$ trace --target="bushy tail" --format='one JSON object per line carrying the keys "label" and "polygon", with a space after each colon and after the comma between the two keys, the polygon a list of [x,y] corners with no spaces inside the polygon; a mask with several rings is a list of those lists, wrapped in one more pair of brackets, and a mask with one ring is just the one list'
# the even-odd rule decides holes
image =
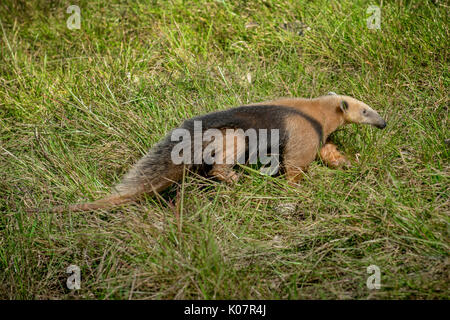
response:
{"label": "bushy tail", "polygon": [[[170,135],[150,150],[150,152],[138,161],[115,188],[112,194],[94,202],[77,204],[66,206],[59,206],[49,209],[53,212],[60,213],[66,211],[89,211],[99,209],[105,209],[137,200],[143,193],[159,193],[174,183],[180,180],[183,174],[183,165],[175,165],[171,160],[171,152],[173,144],[170,140]],[[41,211],[38,209],[30,209],[26,211]]]}

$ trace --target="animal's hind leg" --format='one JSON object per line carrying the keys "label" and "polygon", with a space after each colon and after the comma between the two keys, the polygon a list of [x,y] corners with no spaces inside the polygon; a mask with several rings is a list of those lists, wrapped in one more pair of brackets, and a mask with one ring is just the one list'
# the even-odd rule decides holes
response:
{"label": "animal's hind leg", "polygon": [[350,166],[350,161],[342,154],[337,150],[337,146],[331,143],[327,143],[321,148],[320,152],[320,156],[323,161],[329,166],[333,168],[338,168],[344,166]]}
{"label": "animal's hind leg", "polygon": [[238,174],[232,169],[233,165],[223,164],[215,164],[211,170],[209,171],[209,175],[218,178],[218,179],[227,183],[230,184],[237,182],[239,178]]}
{"label": "animal's hind leg", "polygon": [[234,166],[245,153],[245,149],[246,143],[244,134],[241,132],[232,130],[228,131],[223,129],[224,138],[221,143],[223,144],[216,145],[217,152],[214,158],[221,161],[218,163],[214,163],[212,168],[208,174],[219,179],[220,180],[230,184],[237,182],[239,178],[239,176],[233,169]]}

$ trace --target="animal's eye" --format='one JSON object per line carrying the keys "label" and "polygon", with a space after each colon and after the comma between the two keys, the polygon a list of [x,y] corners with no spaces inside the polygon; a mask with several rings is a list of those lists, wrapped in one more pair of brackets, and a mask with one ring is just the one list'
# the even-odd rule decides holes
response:
{"label": "animal's eye", "polygon": [[367,110],[364,109],[363,112],[364,116],[365,115],[367,114]]}

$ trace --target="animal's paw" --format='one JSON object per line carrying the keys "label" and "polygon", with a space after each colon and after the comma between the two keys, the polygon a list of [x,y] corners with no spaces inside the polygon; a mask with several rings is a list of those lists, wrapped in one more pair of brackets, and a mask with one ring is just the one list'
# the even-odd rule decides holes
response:
{"label": "animal's paw", "polygon": [[338,156],[340,157],[335,157],[334,159],[330,161],[329,159],[328,164],[331,168],[338,169],[347,169],[351,167],[352,165],[352,163],[346,158],[342,156]]}
{"label": "animal's paw", "polygon": [[238,174],[233,170],[225,170],[221,169],[223,170],[213,170],[210,174],[220,180],[230,185],[236,183],[239,179],[240,178]]}
{"label": "animal's paw", "polygon": [[323,146],[320,152],[320,155],[322,159],[329,167],[334,168],[347,168],[351,167],[351,162],[342,154],[338,151],[336,146],[334,144],[328,143],[327,144]]}
{"label": "animal's paw", "polygon": [[231,172],[229,173],[231,174],[228,174],[225,181],[229,184],[233,184],[237,183],[240,177],[239,174],[234,171],[233,171]]}

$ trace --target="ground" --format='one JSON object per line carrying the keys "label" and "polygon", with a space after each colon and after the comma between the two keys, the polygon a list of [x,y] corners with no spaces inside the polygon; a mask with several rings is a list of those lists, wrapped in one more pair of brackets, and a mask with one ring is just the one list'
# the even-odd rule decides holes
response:
{"label": "ground", "polygon": [[[449,44],[448,5],[443,1],[162,1],[2,1],[0,7],[0,299],[449,299],[449,143]],[[102,197],[147,150],[186,118],[239,105],[282,97],[316,97],[332,91],[354,97],[367,103],[384,117],[389,125],[383,130],[352,124],[333,134],[333,140],[354,162],[349,170],[332,170],[316,160],[298,188],[293,188],[283,179],[259,175],[254,168],[240,168],[241,179],[234,186],[190,175],[159,198],[145,197],[142,202],[106,211],[53,214],[45,210],[28,214],[25,209],[94,200]],[[81,289],[69,290],[66,285],[69,264],[81,268]],[[368,268],[371,264],[380,268],[380,290],[367,288]],[[80,7],[80,29],[68,29],[67,21],[75,12],[65,12],[71,4]],[[379,29],[368,28],[367,19],[377,12],[366,12],[370,5],[379,5],[381,16]]]}

